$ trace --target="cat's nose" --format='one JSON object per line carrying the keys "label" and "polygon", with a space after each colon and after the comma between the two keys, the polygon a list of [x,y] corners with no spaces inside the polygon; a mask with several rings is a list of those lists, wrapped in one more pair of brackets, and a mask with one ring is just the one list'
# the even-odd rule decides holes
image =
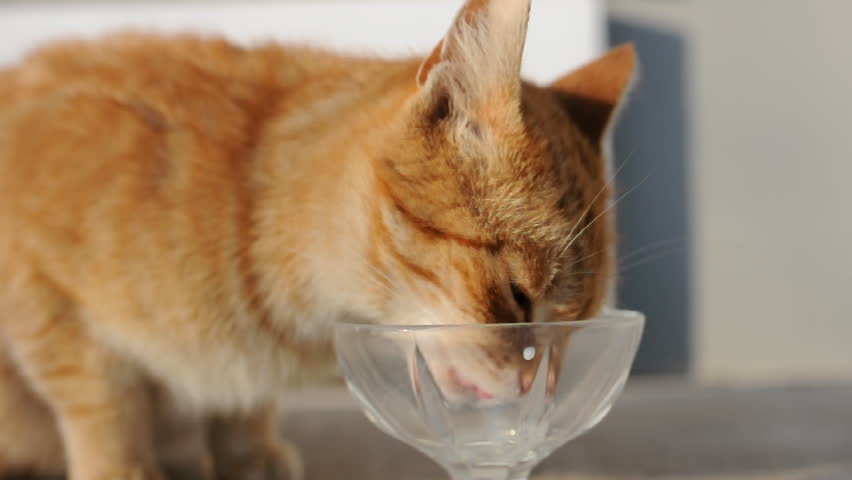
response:
{"label": "cat's nose", "polygon": [[519,286],[513,283],[511,286],[511,290],[514,302],[521,311],[523,316],[522,321],[529,324],[532,320],[532,316],[533,302],[527,293]]}

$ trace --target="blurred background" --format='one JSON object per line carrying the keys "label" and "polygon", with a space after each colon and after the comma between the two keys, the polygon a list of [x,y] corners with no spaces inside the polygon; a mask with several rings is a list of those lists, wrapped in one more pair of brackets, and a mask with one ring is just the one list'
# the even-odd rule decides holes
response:
{"label": "blurred background", "polygon": [[[785,388],[792,385],[843,385],[852,378],[852,79],[852,54],[848,34],[852,26],[852,2],[845,0],[796,1],[773,0],[534,0],[524,72],[533,80],[545,82],[617,44],[635,41],[643,65],[639,81],[613,140],[615,166],[624,165],[617,179],[620,192],[636,187],[618,206],[620,274],[617,283],[618,305],[647,313],[647,331],[635,369],[639,376],[688,379],[699,385],[745,386],[764,393],[752,399],[793,398],[785,414],[802,420],[792,431],[779,433],[766,424],[753,440],[769,442],[767,455],[794,457],[805,450],[799,443],[783,451],[779,439],[816,438],[835,449],[822,460],[852,459],[852,436],[847,432],[808,430],[815,418],[794,408],[832,410],[825,397],[852,399],[849,389],[832,389],[804,400]],[[37,1],[0,3],[0,65],[12,62],[37,43],[56,36],[87,34],[129,25],[171,30],[188,28],[222,32],[241,43],[267,38],[316,42],[344,50],[397,55],[427,51],[443,33],[462,0],[325,0],[228,2],[217,0],[134,2]],[[706,422],[752,415],[765,403],[738,410],[727,396],[731,413]],[[783,478],[852,478],[852,469],[836,475],[789,476]],[[602,458],[571,457],[574,465],[592,464]],[[721,403],[702,397],[694,401],[710,410]],[[640,412],[648,399],[677,396],[670,391],[633,404]]]}
{"label": "blurred background", "polygon": [[852,96],[848,88],[852,80],[852,54],[843,37],[852,25],[852,3],[836,0],[814,2],[701,0],[688,1],[612,0],[607,3],[609,39],[613,42],[635,39],[644,63],[644,78],[615,140],[620,156],[637,149],[622,185],[630,185],[651,169],[651,177],[622,208],[620,224],[628,250],[686,237],[685,248],[624,272],[621,285],[623,303],[648,311],[651,326],[639,368],[648,371],[690,372],[699,379],[718,381],[794,381],[852,377],[852,296],[845,293],[852,283],[852,214],[852,161]]}

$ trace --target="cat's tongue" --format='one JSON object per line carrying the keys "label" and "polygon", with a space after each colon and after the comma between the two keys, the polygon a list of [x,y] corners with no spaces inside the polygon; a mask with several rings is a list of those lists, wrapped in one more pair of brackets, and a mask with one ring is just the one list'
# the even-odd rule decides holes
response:
{"label": "cat's tongue", "polygon": [[[466,381],[460,376],[455,368],[451,368],[449,371],[449,378],[457,387],[475,394],[479,400],[490,400],[496,398],[490,393],[483,390],[474,384]],[[416,369],[412,368],[411,371],[415,392],[421,393],[420,379]]]}
{"label": "cat's tongue", "polygon": [[491,394],[487,392],[477,389],[477,394],[479,399],[482,400],[490,400],[496,398]]}
{"label": "cat's tongue", "polygon": [[451,368],[449,372],[449,376],[452,381],[460,387],[475,394],[481,400],[489,400],[494,398],[494,395],[480,388],[476,385],[463,379],[455,368]]}

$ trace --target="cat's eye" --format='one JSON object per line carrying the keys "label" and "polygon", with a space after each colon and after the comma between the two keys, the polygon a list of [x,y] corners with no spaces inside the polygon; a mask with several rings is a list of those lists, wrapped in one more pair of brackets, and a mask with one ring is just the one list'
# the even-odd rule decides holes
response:
{"label": "cat's eye", "polygon": [[530,322],[532,317],[532,301],[529,296],[525,293],[523,289],[516,284],[512,283],[511,289],[514,300],[523,312],[525,322]]}

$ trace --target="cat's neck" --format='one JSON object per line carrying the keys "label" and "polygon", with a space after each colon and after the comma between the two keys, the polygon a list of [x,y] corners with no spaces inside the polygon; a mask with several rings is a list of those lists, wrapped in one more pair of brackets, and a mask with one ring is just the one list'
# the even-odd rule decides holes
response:
{"label": "cat's neck", "polygon": [[257,237],[253,250],[254,262],[260,280],[258,284],[276,321],[287,322],[306,336],[328,331],[327,325],[342,315],[370,315],[374,308],[363,293],[375,276],[368,261],[370,216],[375,210],[377,200],[374,166],[390,124],[394,123],[414,91],[413,79],[417,63],[385,63],[376,67],[356,70],[313,90],[311,97],[282,98],[283,109],[269,121],[259,152],[255,181],[259,187],[254,211]]}

